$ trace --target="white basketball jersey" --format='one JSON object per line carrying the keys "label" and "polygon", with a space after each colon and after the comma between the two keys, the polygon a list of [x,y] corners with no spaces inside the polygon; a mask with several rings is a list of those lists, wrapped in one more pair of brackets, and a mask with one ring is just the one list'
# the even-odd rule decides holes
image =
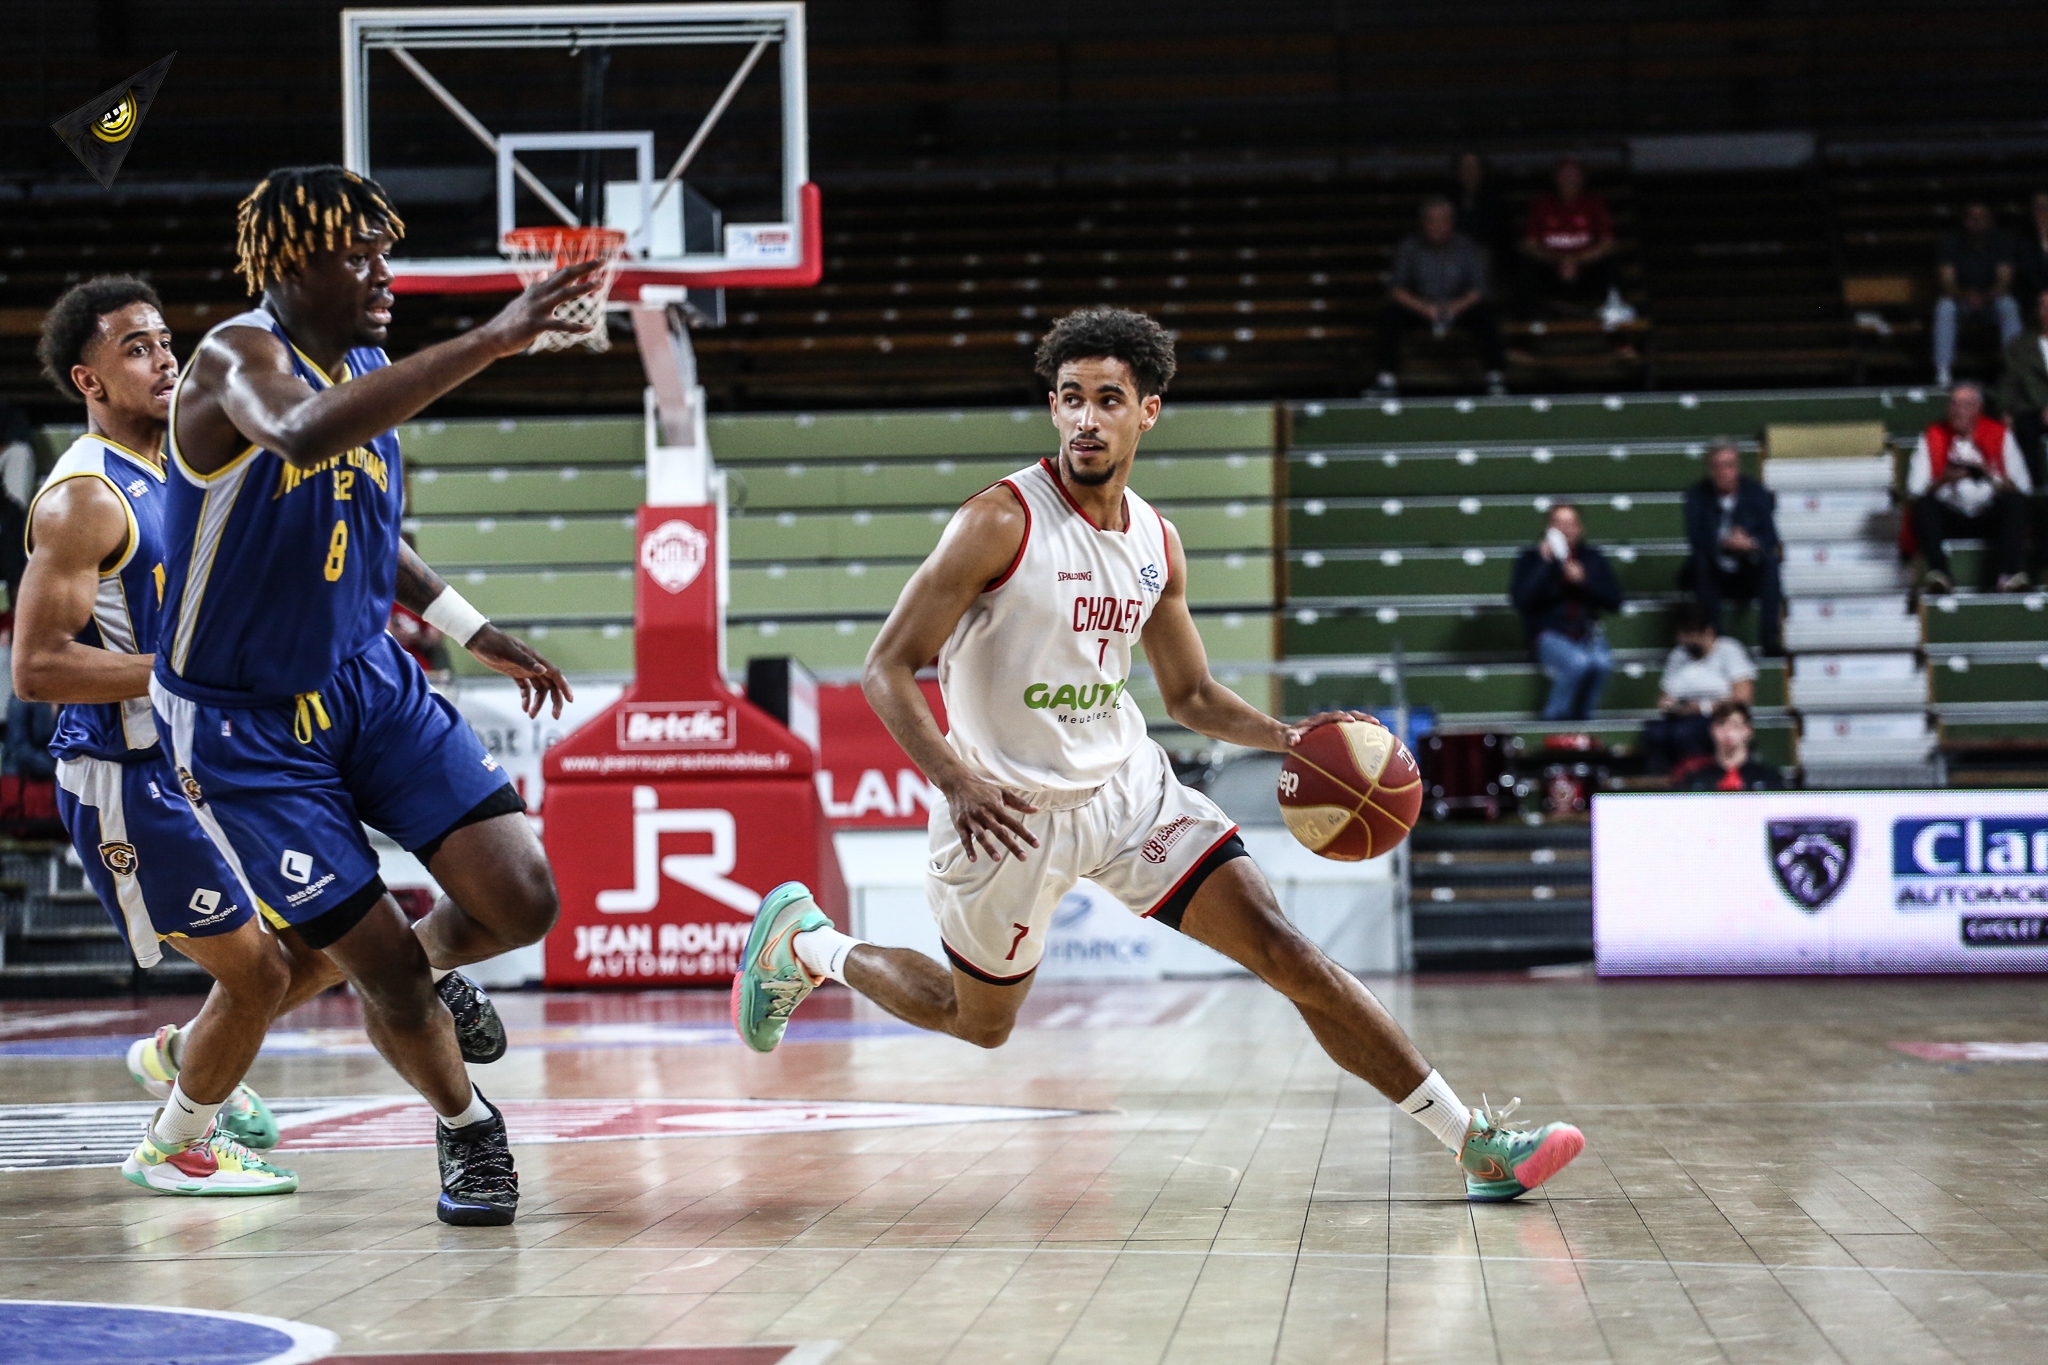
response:
{"label": "white basketball jersey", "polygon": [[1124,696],[1133,647],[1169,580],[1165,525],[1159,513],[1134,492],[1125,493],[1124,530],[1102,531],[1068,496],[1048,460],[1001,481],[1018,495],[1028,516],[1024,542],[1009,570],[987,588],[959,621],[939,655],[939,680],[947,710],[950,744],[969,767],[1005,788],[1035,792],[1080,791],[1100,786],[1126,762],[1147,736],[1137,704]]}

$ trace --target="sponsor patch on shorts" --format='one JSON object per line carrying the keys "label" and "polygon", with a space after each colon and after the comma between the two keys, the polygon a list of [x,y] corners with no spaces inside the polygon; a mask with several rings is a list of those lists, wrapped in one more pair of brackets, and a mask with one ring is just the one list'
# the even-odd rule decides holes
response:
{"label": "sponsor patch on shorts", "polygon": [[130,843],[123,841],[107,841],[99,844],[99,852],[103,862],[112,873],[118,876],[128,876],[134,874],[139,864],[139,858],[135,847]]}
{"label": "sponsor patch on shorts", "polygon": [[1154,864],[1163,864],[1172,848],[1197,823],[1194,817],[1183,815],[1157,828],[1141,847],[1141,855],[1145,860]]}

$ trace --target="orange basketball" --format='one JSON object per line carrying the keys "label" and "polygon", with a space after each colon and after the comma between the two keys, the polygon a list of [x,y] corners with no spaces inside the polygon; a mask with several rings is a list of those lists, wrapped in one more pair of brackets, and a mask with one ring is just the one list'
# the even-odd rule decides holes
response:
{"label": "orange basketball", "polygon": [[1424,792],[1417,764],[1407,747],[1389,729],[1373,721],[1340,721],[1315,726],[1285,758],[1279,778],[1279,801],[1287,826],[1299,842],[1322,857],[1345,861],[1363,860],[1389,852],[1408,836],[1420,812]]}

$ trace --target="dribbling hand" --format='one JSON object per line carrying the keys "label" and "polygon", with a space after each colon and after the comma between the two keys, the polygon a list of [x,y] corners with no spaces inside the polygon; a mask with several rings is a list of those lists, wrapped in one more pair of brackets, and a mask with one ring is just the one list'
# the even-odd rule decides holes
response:
{"label": "dribbling hand", "polygon": [[1330,710],[1314,714],[1297,724],[1286,727],[1287,745],[1291,747],[1298,745],[1307,732],[1323,724],[1347,721],[1363,722],[1378,725],[1383,724],[1378,718],[1368,713],[1354,710]]}
{"label": "dribbling hand", "polygon": [[562,714],[564,702],[573,700],[573,691],[558,668],[522,641],[487,622],[469,642],[467,647],[472,656],[499,673],[512,678],[519,685],[522,712],[530,718],[538,718],[545,707],[552,701],[552,716],[558,719]]}
{"label": "dribbling hand", "polygon": [[1036,848],[1039,842],[1014,812],[1035,813],[1037,809],[996,784],[969,776],[944,791],[956,830],[971,862],[977,861],[976,843],[995,860],[1000,860],[1004,849],[1021,860],[1026,856],[1024,845]]}
{"label": "dribbling hand", "polygon": [[562,322],[554,317],[555,310],[569,301],[593,292],[602,282],[600,259],[576,262],[528,286],[477,332],[487,334],[501,358],[522,352],[539,336],[552,330],[582,335],[593,330],[588,324]]}

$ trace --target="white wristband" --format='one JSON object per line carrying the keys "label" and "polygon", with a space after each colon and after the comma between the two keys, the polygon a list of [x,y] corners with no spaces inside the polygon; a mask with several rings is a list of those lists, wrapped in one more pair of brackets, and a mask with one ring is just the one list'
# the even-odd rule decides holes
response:
{"label": "white wristband", "polygon": [[425,622],[466,647],[470,641],[488,622],[488,618],[451,587],[446,587],[421,614]]}

